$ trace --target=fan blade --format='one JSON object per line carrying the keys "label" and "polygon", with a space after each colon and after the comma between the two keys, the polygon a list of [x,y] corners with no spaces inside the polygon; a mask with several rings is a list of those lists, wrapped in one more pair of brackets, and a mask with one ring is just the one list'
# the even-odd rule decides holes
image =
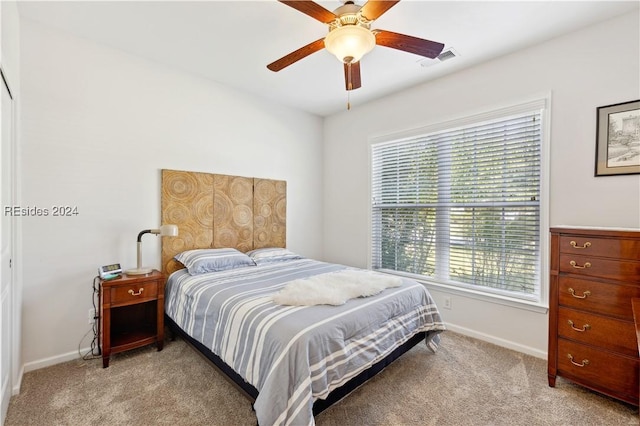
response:
{"label": "fan blade", "polygon": [[352,63],[344,63],[345,83],[347,91],[354,90],[360,88],[361,86],[360,61]]}
{"label": "fan blade", "polygon": [[376,44],[412,53],[430,58],[435,58],[441,53],[444,47],[444,44],[411,36],[406,35],[383,30],[375,30]]}
{"label": "fan blade", "polygon": [[268,69],[275,72],[279,71],[292,64],[304,58],[309,55],[318,51],[324,48],[324,38],[320,39],[306,45],[299,49],[275,61],[267,66]]}
{"label": "fan blade", "polygon": [[360,10],[361,14],[367,19],[372,21],[378,18],[401,0],[370,0],[365,4],[364,4]]}
{"label": "fan blade", "polygon": [[327,24],[331,22],[338,17],[333,13],[316,3],[312,1],[294,0],[295,1],[285,0],[277,0],[323,23]]}

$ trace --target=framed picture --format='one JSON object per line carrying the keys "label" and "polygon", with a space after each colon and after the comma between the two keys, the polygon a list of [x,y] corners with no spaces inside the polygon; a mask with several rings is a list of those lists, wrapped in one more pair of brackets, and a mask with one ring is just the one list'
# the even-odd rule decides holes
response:
{"label": "framed picture", "polygon": [[604,176],[634,174],[640,174],[640,100],[636,100],[597,108],[597,131],[595,176]]}

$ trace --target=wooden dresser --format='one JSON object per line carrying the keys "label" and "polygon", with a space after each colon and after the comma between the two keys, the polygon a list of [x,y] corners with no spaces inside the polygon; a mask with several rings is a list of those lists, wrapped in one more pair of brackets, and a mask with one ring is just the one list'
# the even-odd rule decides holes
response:
{"label": "wooden dresser", "polygon": [[551,228],[551,237],[548,373],[549,386],[554,387],[558,375],[583,386],[635,405],[639,403],[639,355],[631,299],[640,297],[640,231],[581,228]]}

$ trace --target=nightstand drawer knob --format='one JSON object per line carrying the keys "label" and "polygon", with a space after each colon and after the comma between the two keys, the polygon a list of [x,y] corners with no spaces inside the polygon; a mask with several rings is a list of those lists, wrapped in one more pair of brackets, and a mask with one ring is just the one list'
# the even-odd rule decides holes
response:
{"label": "nightstand drawer knob", "polygon": [[568,325],[575,331],[580,332],[584,332],[590,329],[592,327],[588,324],[585,324],[580,328],[575,327],[574,323],[572,320],[568,320]]}
{"label": "nightstand drawer knob", "polygon": [[587,298],[592,293],[589,291],[584,291],[582,296],[579,296],[575,294],[575,290],[572,288],[568,288],[568,291],[574,298],[583,299]]}
{"label": "nightstand drawer knob", "polygon": [[133,296],[137,296],[141,295],[144,289],[145,288],[140,288],[138,292],[134,292],[132,289],[128,290],[128,293],[132,295]]}
{"label": "nightstand drawer knob", "polygon": [[587,359],[582,360],[582,362],[581,363],[575,362],[573,356],[569,353],[567,356],[572,364],[578,367],[584,367],[588,365],[589,364],[589,360]]}
{"label": "nightstand drawer knob", "polygon": [[591,242],[586,242],[580,247],[576,245],[578,244],[574,241],[570,241],[570,245],[574,248],[579,249],[585,249],[591,246]]}

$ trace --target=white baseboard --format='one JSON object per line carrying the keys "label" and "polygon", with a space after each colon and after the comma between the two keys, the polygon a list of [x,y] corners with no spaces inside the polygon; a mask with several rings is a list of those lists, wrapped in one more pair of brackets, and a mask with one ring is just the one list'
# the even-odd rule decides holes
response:
{"label": "white baseboard", "polygon": [[[450,323],[446,323],[447,329],[460,334],[488,342],[509,349],[543,359],[547,360],[547,352],[542,351],[531,347],[519,344],[500,338],[463,327],[458,326]],[[67,353],[30,362],[25,364],[20,375],[20,382],[13,389],[13,395],[19,393],[22,376],[24,373],[80,358],[82,356],[76,351]],[[91,349],[87,347],[80,350],[80,353],[87,353]]]}
{"label": "white baseboard", "polygon": [[548,355],[547,352],[500,338],[463,327],[457,326],[454,324],[446,323],[447,329],[460,334],[482,340],[509,349],[546,360]]}
{"label": "white baseboard", "polygon": [[92,349],[88,347],[82,349],[70,352],[63,354],[50,357],[26,363],[23,368],[24,373],[32,371],[50,366],[80,358],[82,353],[83,354],[88,352]]}

